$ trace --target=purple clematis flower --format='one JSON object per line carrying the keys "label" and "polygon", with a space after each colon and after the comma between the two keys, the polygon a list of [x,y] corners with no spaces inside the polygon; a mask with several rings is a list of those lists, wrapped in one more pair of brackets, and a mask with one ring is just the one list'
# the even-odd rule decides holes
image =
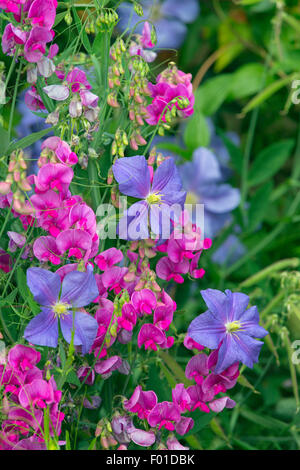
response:
{"label": "purple clematis flower", "polygon": [[181,181],[175,164],[172,158],[166,159],[156,170],[152,179],[149,167],[144,156],[135,156],[119,159],[113,166],[113,173],[115,178],[119,184],[119,189],[122,194],[143,200],[133,204],[127,211],[119,224],[119,232],[120,238],[127,239],[145,239],[149,238],[149,224],[153,233],[160,236],[167,231],[170,233],[170,219],[180,213],[185,201],[186,193],[182,189]]}
{"label": "purple clematis flower", "polygon": [[70,344],[73,327],[75,331],[74,338],[74,346],[82,346],[82,353],[85,354],[89,351],[96,337],[98,326],[96,319],[89,315],[78,310],[93,301],[98,295],[98,289],[93,273],[92,267],[89,265],[86,272],[73,271],[68,273],[61,282],[60,275],[41,268],[35,267],[27,269],[27,284],[37,302],[42,305],[41,313],[31,320],[25,329],[24,336],[30,343],[43,346],[56,347],[58,342],[58,323],[60,323],[60,327],[65,340]]}
{"label": "purple clematis flower", "polygon": [[269,334],[264,328],[259,325],[259,315],[256,305],[247,309],[249,301],[249,297],[242,293],[232,293],[229,289],[224,292],[213,289],[208,289],[200,292],[209,309],[205,312],[194,319],[191,323],[188,329],[188,335],[194,340],[211,349],[215,349],[219,348],[218,360],[214,370],[214,374],[219,374],[233,364],[239,361],[252,369],[254,363],[258,362],[258,358],[263,342],[259,341],[253,338],[261,338]]}

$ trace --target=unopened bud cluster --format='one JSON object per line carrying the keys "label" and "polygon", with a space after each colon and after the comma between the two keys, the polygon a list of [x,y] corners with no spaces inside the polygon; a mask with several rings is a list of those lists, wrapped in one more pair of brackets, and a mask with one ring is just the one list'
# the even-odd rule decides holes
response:
{"label": "unopened bud cluster", "polygon": [[30,184],[27,178],[26,169],[27,171],[27,165],[22,151],[18,151],[11,154],[9,163],[8,168],[8,173],[5,181],[0,182],[0,194],[5,195],[9,194],[11,191],[13,194],[13,209],[17,212],[23,214],[28,214],[32,213],[32,207],[25,205],[25,197],[24,192],[29,191],[32,189]]}

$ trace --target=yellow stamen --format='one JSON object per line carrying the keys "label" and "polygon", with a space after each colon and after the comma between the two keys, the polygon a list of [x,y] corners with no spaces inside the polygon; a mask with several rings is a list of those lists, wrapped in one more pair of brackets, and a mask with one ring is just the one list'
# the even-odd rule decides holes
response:
{"label": "yellow stamen", "polygon": [[161,195],[157,192],[155,193],[151,193],[146,197],[146,201],[147,201],[149,205],[155,204],[159,204],[161,201]]}
{"label": "yellow stamen", "polygon": [[238,321],[233,321],[225,324],[227,334],[228,333],[233,333],[241,329],[242,326],[240,322]]}
{"label": "yellow stamen", "polygon": [[70,313],[68,310],[71,306],[69,304],[61,302],[57,302],[53,307],[53,311],[55,314],[55,316],[59,316],[58,317],[66,315]]}
{"label": "yellow stamen", "polygon": [[200,198],[193,192],[187,192],[186,200],[185,203],[188,204],[192,204],[192,205],[196,204],[200,202]]}

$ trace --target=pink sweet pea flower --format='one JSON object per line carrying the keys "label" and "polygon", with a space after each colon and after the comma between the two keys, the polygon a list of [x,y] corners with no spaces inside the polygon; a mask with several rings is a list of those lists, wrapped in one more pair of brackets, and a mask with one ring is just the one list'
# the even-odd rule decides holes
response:
{"label": "pink sweet pea flower", "polygon": [[136,323],[137,319],[137,315],[135,310],[133,306],[129,303],[123,305],[122,310],[122,316],[118,318],[118,325],[128,331],[132,331]]}
{"label": "pink sweet pea flower", "polygon": [[86,232],[82,230],[76,229],[67,229],[62,232],[57,236],[56,240],[57,248],[61,254],[66,253],[70,257],[72,256],[78,259],[89,259],[92,245],[92,239],[90,235]]}
{"label": "pink sweet pea flower", "polygon": [[156,273],[159,278],[169,281],[172,280],[180,284],[184,282],[184,278],[180,274],[186,274],[189,270],[189,261],[186,259],[179,263],[175,263],[167,257],[162,257],[158,262],[156,266]]}
{"label": "pink sweet pea flower", "polygon": [[153,321],[154,325],[155,325],[161,329],[164,330],[168,331],[169,327],[173,320],[173,311],[171,308],[164,306],[158,306],[155,310],[153,317]]}
{"label": "pink sweet pea flower", "polygon": [[96,217],[94,211],[88,206],[84,203],[80,203],[73,206],[70,211],[69,216],[70,227],[71,226],[77,229],[83,230],[88,233],[92,236],[96,233]]}
{"label": "pink sweet pea flower", "polygon": [[196,349],[200,351],[204,349],[204,346],[203,346],[196,342],[187,334],[184,339],[184,343],[183,343],[186,348],[190,350],[195,349]]}
{"label": "pink sweet pea flower", "polygon": [[140,349],[143,345],[145,346],[145,350],[149,349],[149,348],[155,351],[157,351],[157,347],[162,345],[165,343],[166,337],[163,331],[159,328],[154,325],[147,323],[142,326],[140,331],[138,335],[138,346]]}
{"label": "pink sweet pea flower", "polygon": [[175,423],[179,423],[181,419],[181,415],[179,407],[172,402],[163,401],[165,402],[157,403],[148,415],[147,420],[150,426],[155,428],[157,425],[159,430],[163,427],[169,431],[175,431]]}
{"label": "pink sweet pea flower", "polygon": [[189,432],[193,427],[194,425],[194,421],[192,418],[188,417],[184,417],[182,416],[179,422],[175,424],[175,430],[178,434],[182,436]]}
{"label": "pink sweet pea flower", "polygon": [[33,111],[44,110],[46,109],[40,96],[37,92],[36,88],[33,85],[31,88],[26,91],[25,96],[25,100],[24,98],[25,103],[28,107],[30,109]]}
{"label": "pink sweet pea flower", "polygon": [[28,13],[28,18],[31,19],[32,24],[47,28],[49,30],[51,29],[54,23],[56,15],[56,10],[57,4],[56,0],[34,0],[31,4]]}
{"label": "pink sweet pea flower", "polygon": [[125,400],[123,404],[124,408],[128,411],[132,413],[137,413],[140,419],[146,419],[150,412],[155,406],[157,403],[157,398],[156,394],[152,391],[143,391],[141,386],[137,386],[134,391],[133,394],[129,400]]}
{"label": "pink sweet pea flower", "polygon": [[172,391],[172,398],[173,402],[177,405],[182,413],[183,413],[187,410],[191,410],[190,406],[191,400],[191,399],[187,391],[184,386],[184,384],[180,383],[181,384],[176,384],[175,388]]}
{"label": "pink sweet pea flower", "polygon": [[95,367],[95,372],[99,374],[105,379],[111,376],[112,372],[119,369],[122,365],[122,361],[121,357],[115,355],[105,360],[99,361],[96,362]]}
{"label": "pink sweet pea flower", "polygon": [[41,359],[41,354],[37,351],[30,347],[18,344],[11,348],[8,354],[8,363],[11,367],[15,369],[19,369],[24,372],[28,370],[33,368]]}
{"label": "pink sweet pea flower", "polygon": [[33,247],[33,252],[36,258],[43,262],[47,262],[48,261],[55,265],[59,265],[61,263],[60,252],[57,246],[55,238],[51,236],[42,236],[35,240]]}
{"label": "pink sweet pea flower", "polygon": [[208,363],[208,357],[203,353],[201,353],[197,355],[192,357],[189,361],[187,365],[185,370],[185,374],[188,379],[194,379],[198,385],[201,385],[204,379],[204,376],[206,376],[209,374]]}
{"label": "pink sweet pea flower", "polygon": [[40,169],[36,178],[36,189],[40,192],[44,192],[50,189],[55,189],[65,195],[73,178],[74,174],[72,169],[63,164],[54,164],[50,163],[45,165]]}
{"label": "pink sweet pea flower", "polygon": [[2,38],[2,49],[4,53],[5,54],[9,55],[13,55],[15,53],[16,47],[17,46],[24,45],[27,39],[27,33],[19,28],[10,23],[5,27]]}
{"label": "pink sweet pea flower", "polygon": [[157,302],[155,294],[149,289],[142,289],[141,291],[137,291],[132,294],[131,299],[132,304],[139,315],[142,316],[145,314],[151,315],[157,304]]}
{"label": "pink sweet pea flower", "polygon": [[123,257],[121,250],[119,250],[114,247],[112,247],[102,252],[98,255],[96,256],[94,260],[100,270],[104,271],[109,268],[122,261]]}
{"label": "pink sweet pea flower", "polygon": [[46,28],[38,26],[35,26],[30,32],[27,40],[24,47],[24,56],[27,61],[33,63],[39,62],[43,57],[45,53],[46,49],[46,43],[52,41],[53,37],[52,33]]}
{"label": "pink sweet pea flower", "polygon": [[114,290],[115,294],[118,294],[122,289],[126,287],[126,282],[124,281],[124,277],[127,272],[128,272],[128,268],[123,267],[113,266],[113,267],[106,270],[101,276],[104,288],[109,291]]}

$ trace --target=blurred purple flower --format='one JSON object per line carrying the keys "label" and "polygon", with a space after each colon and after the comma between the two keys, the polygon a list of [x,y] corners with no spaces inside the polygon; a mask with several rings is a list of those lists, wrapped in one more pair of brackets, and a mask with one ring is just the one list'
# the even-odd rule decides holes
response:
{"label": "blurred purple flower", "polygon": [[203,147],[199,147],[193,154],[193,160],[178,167],[183,182],[183,186],[187,191],[186,203],[195,204],[204,204],[205,236],[211,238],[217,234],[230,219],[230,212],[238,206],[240,201],[240,191],[228,184],[224,183],[219,162],[213,152]]}
{"label": "blurred purple flower", "polygon": [[82,353],[85,354],[89,351],[96,337],[98,326],[97,321],[90,315],[77,310],[87,305],[95,299],[98,295],[98,288],[93,273],[92,267],[89,265],[86,272],[73,271],[68,273],[61,282],[60,275],[41,268],[34,267],[27,270],[27,284],[34,297],[35,301],[42,305],[42,312],[32,319],[25,329],[24,336],[30,343],[43,346],[56,347],[58,342],[58,322],[60,322],[60,327],[65,340],[70,344],[73,327],[75,331],[74,338],[74,346],[82,346]]}
{"label": "blurred purple flower", "polygon": [[246,252],[246,247],[241,243],[236,235],[232,234],[227,237],[227,238],[221,246],[213,253],[212,258],[213,262],[223,266],[229,267],[242,257]]}
{"label": "blurred purple flower", "polygon": [[215,349],[219,348],[218,360],[214,370],[214,374],[219,374],[233,364],[239,361],[252,369],[254,363],[258,362],[258,358],[263,342],[259,341],[253,338],[261,338],[269,334],[264,328],[259,325],[259,315],[256,305],[247,309],[249,301],[249,297],[242,293],[232,293],[229,289],[224,292],[213,289],[208,289],[200,292],[209,310],[195,318],[191,323],[188,329],[188,333],[190,337],[199,343],[211,349]]}
{"label": "blurred purple flower", "polygon": [[[124,30],[128,27],[132,27],[137,23],[144,20],[148,20],[153,23],[156,29],[157,37],[157,44],[159,48],[179,48],[185,38],[188,29],[186,25],[193,22],[198,16],[200,9],[198,0],[168,0],[142,0],[141,3],[144,13],[143,17],[138,16],[133,9],[133,4],[126,2],[122,3],[117,10],[120,19],[118,25],[121,30]],[[144,23],[140,23],[133,32],[141,34]]]}

